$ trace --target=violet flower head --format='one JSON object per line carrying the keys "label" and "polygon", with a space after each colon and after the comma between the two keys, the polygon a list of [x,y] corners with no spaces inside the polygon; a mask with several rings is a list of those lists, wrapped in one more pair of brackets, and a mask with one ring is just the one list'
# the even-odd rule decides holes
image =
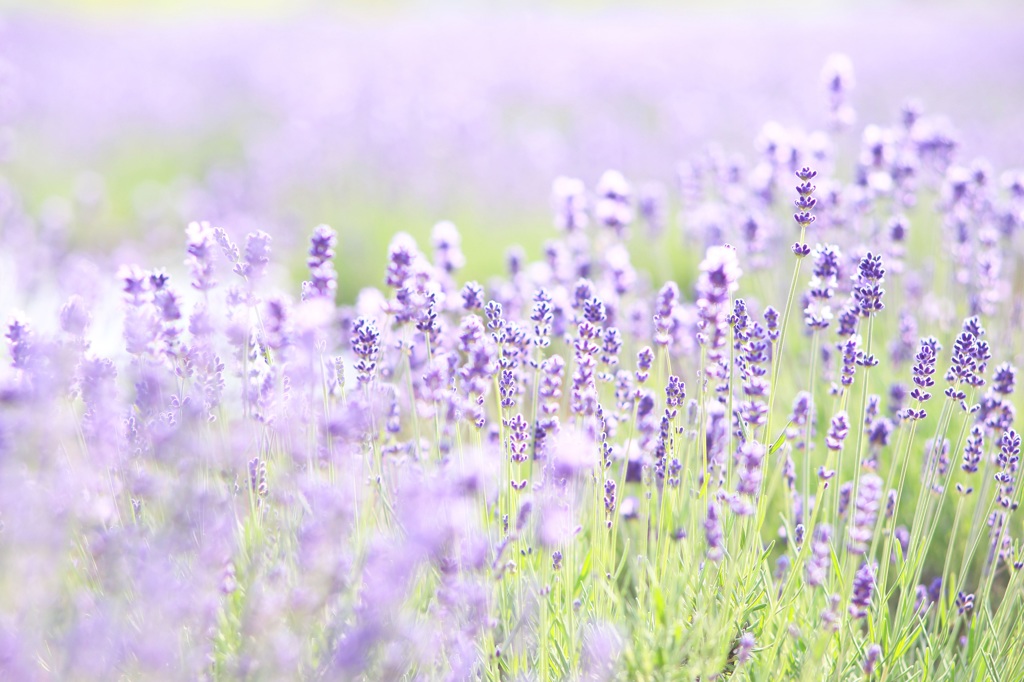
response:
{"label": "violet flower head", "polygon": [[730,504],[733,512],[740,516],[748,516],[753,514],[756,510],[754,499],[760,490],[762,475],[762,469],[765,452],[764,445],[757,441],[749,440],[740,445],[735,457],[738,467],[737,495]]}
{"label": "violet flower head", "polygon": [[707,251],[705,257],[700,266],[700,274],[697,287],[699,298],[715,303],[724,303],[728,295],[736,291],[742,271],[739,267],[735,249],[728,245],[710,247]]}
{"label": "violet flower head", "polygon": [[872,643],[868,648],[865,654],[864,660],[862,665],[862,669],[865,675],[870,678],[876,668],[882,653],[882,649],[880,645],[876,643]]}
{"label": "violet flower head", "polygon": [[147,273],[136,265],[124,265],[118,271],[117,276],[121,283],[124,299],[130,306],[137,307],[142,306],[148,299],[150,295],[149,280]]}
{"label": "violet flower head", "polygon": [[878,447],[884,447],[888,445],[894,428],[893,422],[888,417],[880,417],[873,422],[868,430],[869,444]]}
{"label": "violet flower head", "polygon": [[855,87],[854,73],[851,60],[846,54],[834,53],[828,57],[821,73],[821,79],[825,89],[829,108],[829,125],[836,130],[841,130],[849,127],[855,122],[856,116],[854,109],[848,103],[849,92]]}
{"label": "violet flower head", "polygon": [[840,270],[839,262],[841,255],[838,247],[833,245],[819,245],[813,251],[814,264],[813,271],[813,278],[810,283],[809,300],[808,304],[804,311],[805,324],[812,329],[824,329],[828,327],[833,316],[829,302],[834,296]]}
{"label": "violet flower head", "polygon": [[596,186],[597,201],[594,208],[595,219],[602,225],[610,229],[620,238],[624,235],[626,227],[633,221],[633,209],[631,203],[631,189],[628,183],[620,172],[613,170],[608,170],[603,173]]}
{"label": "violet flower head", "polygon": [[654,323],[655,330],[654,343],[659,346],[667,346],[671,343],[675,324],[674,315],[680,295],[676,282],[668,281],[660,289],[655,302]]}
{"label": "violet flower head", "polygon": [[991,356],[987,342],[980,339],[985,333],[977,316],[965,319],[961,332],[953,344],[951,363],[945,375],[946,381],[951,384],[944,393],[948,398],[964,403],[967,395],[962,386],[981,387],[985,382],[982,376],[987,366],[987,361]]}
{"label": "violet flower head", "polygon": [[851,298],[840,310],[837,316],[838,325],[837,334],[841,337],[847,337],[855,335],[860,318],[859,315],[859,308],[855,300]]}
{"label": "violet flower head", "polygon": [[642,384],[646,382],[649,377],[654,360],[654,355],[653,350],[648,346],[646,346],[638,352],[637,359],[637,369],[635,374],[637,383]]}
{"label": "violet flower head", "polygon": [[652,237],[657,237],[663,232],[666,223],[667,205],[665,188],[661,184],[649,183],[638,187],[638,193],[637,206],[639,214],[648,227],[648,234]]}
{"label": "violet flower head", "polygon": [[583,317],[589,322],[594,325],[601,325],[608,319],[604,302],[599,297],[593,296],[583,303]]}
{"label": "violet flower head", "polygon": [[963,462],[960,468],[967,473],[976,473],[982,460],[984,452],[984,437],[982,429],[979,425],[974,425],[966,439],[963,455]]}
{"label": "violet flower head", "polygon": [[858,306],[858,314],[864,318],[870,317],[883,309],[882,297],[886,291],[880,287],[884,280],[885,271],[882,265],[881,255],[875,255],[869,252],[862,259],[859,264],[857,273],[854,277],[852,295]]}
{"label": "violet flower head", "polygon": [[465,258],[461,248],[461,238],[455,225],[449,221],[442,221],[434,225],[432,232],[432,239],[435,257],[435,264],[440,270],[449,275],[462,268],[465,264]]}
{"label": "violet flower head", "polygon": [[813,193],[817,188],[809,182],[817,175],[817,172],[805,167],[796,173],[801,182],[796,188],[798,198],[794,203],[799,212],[794,215],[794,219],[801,228],[805,229],[815,221],[815,217],[809,213],[815,207],[817,200],[813,197]]}
{"label": "violet flower head", "polygon": [[699,342],[708,349],[708,356],[716,379],[725,380],[725,368],[715,367],[722,358],[722,352],[725,346],[728,333],[729,304],[731,295],[738,287],[738,280],[742,273],[737,260],[735,249],[730,246],[716,246],[708,249],[705,257],[700,266],[701,272],[696,285],[697,305],[700,331],[698,336]]}
{"label": "violet flower head", "polygon": [[853,554],[862,555],[868,550],[881,502],[883,483],[880,477],[873,473],[862,476],[857,496],[853,517],[850,524],[848,550]]}
{"label": "violet flower head", "polygon": [[488,327],[493,331],[492,335],[496,336],[496,341],[504,341],[504,336],[503,331],[506,325],[502,305],[496,301],[492,300],[485,305],[484,310],[487,319]]}
{"label": "violet flower head", "polygon": [[674,375],[670,375],[666,387],[666,404],[668,408],[679,408],[682,406],[686,396],[686,390],[684,382],[678,377]]}
{"label": "violet flower head", "polygon": [[11,318],[8,323],[5,335],[12,360],[12,368],[24,370],[29,368],[33,344],[32,340],[33,334],[30,326],[18,315]]}
{"label": "violet flower head", "polygon": [[263,277],[270,262],[270,244],[272,240],[270,235],[262,231],[258,231],[247,234],[243,258],[234,267],[233,271],[251,281],[256,281]]}
{"label": "violet flower head", "polygon": [[574,233],[585,229],[588,224],[586,193],[585,185],[582,180],[562,176],[557,178],[553,183],[552,196],[555,214],[555,223],[558,228],[568,233]]}
{"label": "violet flower head", "polygon": [[608,528],[612,528],[613,517],[616,507],[616,485],[615,480],[607,479],[604,488],[604,501],[606,517],[606,524]]}
{"label": "violet flower head", "polygon": [[336,232],[327,225],[322,224],[314,228],[307,262],[310,272],[310,280],[302,284],[302,300],[313,298],[325,298],[333,301],[337,285],[337,274],[333,265],[334,249],[336,241]]}
{"label": "violet flower head", "polygon": [[362,384],[367,384],[371,382],[376,371],[378,358],[380,350],[380,333],[374,321],[366,317],[360,317],[354,323],[352,329],[351,343],[353,352],[357,358],[355,366],[358,381]]}
{"label": "violet flower head", "polygon": [[396,289],[403,287],[412,273],[415,262],[419,256],[415,241],[411,236],[405,233],[399,233],[394,236],[389,246],[388,259],[385,280],[386,286]]}
{"label": "violet flower head", "polygon": [[[818,201],[812,195],[816,188],[810,181],[818,174],[806,166],[795,173],[801,182],[796,188],[798,199],[794,202],[797,210],[793,217],[800,229],[801,237],[805,236],[808,228],[817,218],[811,212]],[[800,259],[810,254],[810,247],[807,243],[795,242],[792,247],[793,253]]]}
{"label": "violet flower head", "polygon": [[506,420],[505,425],[509,429],[508,444],[508,450],[510,454],[510,458],[513,463],[523,463],[528,460],[527,449],[529,438],[529,426],[526,420],[522,415],[517,413],[510,420]]}
{"label": "violet flower head", "polygon": [[[942,349],[935,337],[928,337],[921,340],[918,352],[915,356],[915,363],[912,368],[912,376],[915,387],[910,393],[911,398],[921,404],[928,401],[932,396],[928,389],[934,386],[934,376],[936,369],[938,351]],[[909,408],[903,417],[910,419],[922,419],[926,414],[923,409]]]}
{"label": "violet flower head", "polygon": [[865,618],[870,607],[875,585],[877,564],[873,562],[863,562],[854,577],[849,609],[850,614],[856,621]]}
{"label": "violet flower head", "polygon": [[998,484],[996,495],[997,502],[1005,509],[1015,510],[1018,505],[1015,494],[1016,475],[1019,465],[1021,446],[1021,437],[1015,430],[1011,429],[1002,434],[1000,442],[1000,450],[996,456],[996,463],[999,469],[993,476]]}
{"label": "violet flower head", "polygon": [[830,450],[837,451],[841,449],[846,438],[849,432],[849,420],[846,411],[840,411],[832,418],[828,432],[826,436],[826,445]]}
{"label": "violet flower head", "polygon": [[482,310],[484,305],[484,291],[483,286],[473,280],[465,284],[461,291],[462,304],[465,311],[469,312]]}
{"label": "violet flower head", "polygon": [[71,296],[61,308],[59,318],[62,331],[74,337],[83,337],[91,320],[91,316],[81,296],[76,294]]}
{"label": "violet flower head", "polygon": [[188,256],[186,263],[192,274],[192,286],[199,291],[206,291],[216,286],[216,281],[213,277],[213,266],[215,258],[214,248],[215,244],[214,231],[207,222],[191,222],[186,229],[187,250]]}
{"label": "violet flower head", "polygon": [[720,517],[720,512],[718,503],[712,500],[708,504],[706,517],[704,523],[705,538],[707,546],[707,555],[710,560],[716,563],[720,562],[724,557],[724,535]]}
{"label": "violet flower head", "polygon": [[772,305],[765,308],[763,315],[769,340],[773,343],[777,342],[780,335],[779,323],[780,313]]}
{"label": "violet flower head", "polygon": [[959,591],[956,597],[955,604],[958,611],[958,615],[962,616],[973,611],[974,605],[974,594],[969,594]]}
{"label": "violet flower head", "polygon": [[743,665],[750,661],[756,644],[755,636],[749,632],[745,632],[740,637],[737,643],[736,652],[736,659],[737,665]]}
{"label": "violet flower head", "polygon": [[1005,396],[1013,393],[1015,388],[1016,378],[1016,368],[1008,362],[999,365],[995,368],[992,383],[992,388],[995,392]]}
{"label": "violet flower head", "polygon": [[805,580],[808,585],[813,587],[822,585],[826,581],[831,563],[831,550],[830,546],[832,533],[832,527],[828,524],[819,524],[815,529],[811,539],[810,554],[805,565]]}
{"label": "violet flower head", "polygon": [[213,230],[214,241],[221,247],[221,251],[230,263],[237,264],[240,260],[240,252],[238,246],[231,239],[224,228],[216,226]]}
{"label": "violet flower head", "polygon": [[813,414],[813,399],[811,394],[806,391],[801,391],[795,396],[790,419],[794,426],[803,429],[807,424],[809,419],[811,419]]}
{"label": "violet flower head", "polygon": [[534,304],[531,311],[530,319],[534,324],[533,345],[541,348],[550,346],[550,338],[552,331],[553,312],[552,299],[546,288],[539,288],[534,295]]}

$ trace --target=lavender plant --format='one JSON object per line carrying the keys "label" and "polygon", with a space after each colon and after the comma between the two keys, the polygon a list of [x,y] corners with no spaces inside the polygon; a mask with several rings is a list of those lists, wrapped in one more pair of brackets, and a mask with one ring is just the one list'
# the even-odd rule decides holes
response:
{"label": "lavender plant", "polygon": [[[0,383],[0,670],[11,679],[353,679],[380,680],[733,679],[1024,679],[1024,599],[1017,477],[1022,441],[1014,426],[1021,307],[1006,283],[1020,278],[1024,197],[1017,175],[999,193],[985,164],[960,165],[953,142],[920,113],[865,130],[849,181],[833,145],[854,123],[849,62],[836,57],[826,69],[829,134],[767,129],[752,163],[703,155],[686,163],[681,231],[672,229],[665,189],[607,171],[594,186],[564,176],[553,183],[554,235],[535,262],[516,251],[488,284],[458,281],[466,258],[454,223],[434,226],[431,258],[405,233],[393,238],[379,285],[338,304],[338,280],[346,276],[346,235],[321,224],[312,230],[302,285],[281,289],[270,235],[192,223],[185,232],[185,271],[126,266],[98,278],[111,284],[112,297],[68,296],[52,326],[18,314],[4,326],[7,355]],[[633,267],[630,255],[651,246],[668,250],[682,236],[689,255],[666,282]],[[121,321],[117,344],[107,344],[111,305]]]}

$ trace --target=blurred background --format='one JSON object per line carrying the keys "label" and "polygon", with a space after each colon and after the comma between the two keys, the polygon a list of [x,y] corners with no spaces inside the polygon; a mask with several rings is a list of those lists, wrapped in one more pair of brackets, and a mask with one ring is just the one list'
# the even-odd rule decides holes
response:
{"label": "blurred background", "polygon": [[461,230],[467,255],[466,278],[481,278],[500,269],[507,247],[519,243],[534,257],[551,229],[549,198],[552,179],[565,173],[592,185],[604,169],[617,168],[635,183],[656,182],[672,195],[678,163],[715,145],[723,153],[753,156],[768,122],[809,132],[825,127],[828,107],[820,69],[831,52],[846,52],[854,62],[856,123],[846,135],[851,159],[865,123],[892,124],[908,96],[919,99],[927,113],[945,113],[967,159],[986,155],[998,169],[1021,164],[1024,141],[1018,124],[1024,91],[1024,3],[933,3],[581,2],[530,3],[304,2],[277,0],[147,0],[27,0],[0,4],[0,190],[5,248],[27,255],[40,240],[63,244],[95,263],[136,261],[145,266],[165,264],[155,254],[180,254],[186,222],[206,219],[237,236],[257,227],[272,234],[278,258],[285,253],[295,282],[302,277],[304,243],[313,226],[324,221],[340,231],[339,299],[350,302],[361,287],[380,284],[387,242],[398,229],[423,239],[437,220],[452,219]]}

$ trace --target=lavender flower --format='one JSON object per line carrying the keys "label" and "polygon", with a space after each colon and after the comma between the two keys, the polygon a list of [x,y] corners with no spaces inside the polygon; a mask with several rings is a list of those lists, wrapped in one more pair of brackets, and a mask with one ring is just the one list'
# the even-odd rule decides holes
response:
{"label": "lavender flower", "polygon": [[950,368],[944,378],[952,385],[944,391],[946,396],[963,404],[966,394],[960,386],[980,387],[985,383],[982,375],[985,371],[990,354],[987,342],[980,339],[985,333],[977,317],[965,319],[961,332],[954,343]]}
{"label": "lavender flower", "polygon": [[760,489],[762,477],[762,468],[765,452],[763,445],[755,441],[748,441],[740,445],[736,455],[736,460],[738,467],[738,479],[736,495],[731,504],[732,511],[738,515],[745,516],[753,514],[756,509],[755,499]]}
{"label": "lavender flower", "polygon": [[837,53],[829,56],[821,73],[821,79],[828,97],[829,113],[829,123],[834,129],[839,130],[849,127],[854,123],[856,116],[853,108],[848,102],[849,93],[855,86],[854,74],[851,60],[847,55]]}
{"label": "lavender flower", "polygon": [[861,477],[859,489],[857,493],[856,508],[850,524],[848,550],[853,554],[862,555],[866,552],[871,539],[880,504],[882,491],[882,479],[874,474],[867,474]]}
{"label": "lavender flower", "polygon": [[333,266],[334,248],[336,241],[336,232],[327,225],[319,225],[313,231],[307,264],[309,268],[311,279],[303,284],[303,300],[311,298],[327,298],[333,300],[337,286],[337,274]]}
{"label": "lavender flower", "polygon": [[804,311],[805,324],[812,329],[824,329],[828,327],[832,318],[832,314],[829,302],[834,296],[840,270],[839,262],[841,255],[838,247],[833,245],[822,245],[818,244],[813,253],[814,265],[809,294],[810,300]]}
{"label": "lavender flower", "polygon": [[246,239],[244,253],[241,259],[237,261],[233,269],[234,272],[252,282],[258,281],[263,277],[270,262],[270,244],[272,240],[270,235],[262,231],[257,231],[247,234]]}
{"label": "lavender flower", "polygon": [[616,508],[616,482],[610,479],[607,479],[604,486],[605,493],[604,500],[606,519],[606,524],[608,528],[612,527],[613,516]]}
{"label": "lavender flower", "polygon": [[560,177],[555,180],[552,193],[555,210],[555,223],[558,228],[572,234],[585,229],[589,223],[586,211],[586,196],[585,187],[582,181],[578,179],[565,177]]}
{"label": "lavender flower", "polygon": [[461,249],[461,239],[458,231],[454,224],[449,221],[443,221],[436,224],[432,231],[432,240],[434,248],[436,267],[447,275],[451,275],[465,265],[465,258]]}
{"label": "lavender flower", "polygon": [[964,448],[962,470],[968,473],[976,473],[983,456],[983,451],[984,439],[982,430],[978,425],[974,425],[966,440],[966,444]]}
{"label": "lavender flower", "polygon": [[958,612],[958,615],[962,616],[972,611],[974,606],[974,594],[967,594],[962,591],[959,591],[955,599]]}
{"label": "lavender flower", "polygon": [[865,618],[870,605],[874,589],[877,564],[872,562],[864,562],[857,571],[853,581],[852,594],[849,607],[849,612],[852,617],[857,620]]}
{"label": "lavender flower", "polygon": [[602,225],[610,229],[620,238],[624,236],[625,229],[633,221],[633,210],[631,204],[631,188],[619,171],[609,170],[604,173],[599,180],[595,191],[598,197],[594,210],[595,219]]}
{"label": "lavender flower", "polygon": [[870,677],[874,672],[881,656],[882,652],[881,646],[876,643],[870,645],[867,650],[862,665],[862,669],[867,677]]}
{"label": "lavender flower", "polygon": [[826,445],[830,450],[837,451],[842,449],[845,439],[849,432],[849,422],[848,417],[845,411],[840,411],[832,418],[826,440]]}
{"label": "lavender flower", "polygon": [[803,232],[817,219],[810,212],[818,201],[812,196],[816,187],[809,182],[817,175],[817,172],[805,167],[796,173],[797,177],[801,180],[801,184],[797,186],[798,199],[794,203],[799,212],[794,215],[794,219]]}
{"label": "lavender flower", "polygon": [[192,286],[196,289],[202,291],[208,291],[216,285],[216,281],[213,277],[214,249],[214,231],[207,222],[194,222],[189,224],[186,231],[188,260],[187,258],[186,263],[193,275]]}
{"label": "lavender flower", "polygon": [[885,292],[881,287],[885,273],[880,255],[874,255],[868,252],[859,263],[857,274],[854,279],[852,294],[858,306],[859,316],[866,318],[870,317],[883,309],[882,297]]}
{"label": "lavender flower", "polygon": [[707,554],[709,559],[716,563],[720,562],[724,557],[724,537],[720,519],[720,512],[718,504],[712,500],[708,505],[707,510],[707,515],[704,522],[705,538],[707,546]]}
{"label": "lavender flower", "polygon": [[753,651],[756,645],[756,641],[754,635],[749,632],[745,632],[739,638],[736,649],[736,657],[737,665],[743,665],[749,662],[753,654]]}
{"label": "lavender flower", "polygon": [[467,282],[462,289],[461,294],[464,309],[468,312],[482,310],[484,303],[484,291],[482,286],[476,282]]}
{"label": "lavender flower", "polygon": [[59,318],[61,329],[71,336],[79,338],[83,336],[91,320],[91,315],[88,310],[82,297],[76,294],[71,296],[61,309]]}
{"label": "lavender flower", "polygon": [[[926,390],[934,386],[933,376],[936,370],[937,354],[941,347],[933,336],[921,340],[920,348],[915,358],[915,363],[912,371],[915,388],[911,390],[910,397],[920,405],[931,399],[931,393]],[[907,419],[917,420],[922,419],[927,415],[922,407],[915,409],[911,407],[907,409],[903,416]]]}
{"label": "lavender flower", "polygon": [[729,297],[738,287],[738,280],[742,272],[738,265],[735,250],[728,246],[709,248],[700,268],[701,273],[697,283],[697,306],[700,319],[698,339],[707,349],[708,360],[711,367],[709,373],[720,381],[726,378],[725,368],[721,366],[724,359],[722,354],[726,341]]}
{"label": "lavender flower", "polygon": [[1013,393],[1015,387],[1016,377],[1016,368],[1009,363],[1002,363],[995,368],[992,384],[993,391],[1002,395],[1008,395]]}
{"label": "lavender flower", "polygon": [[658,294],[655,307],[654,323],[655,329],[654,343],[659,346],[667,346],[672,342],[675,323],[674,317],[677,303],[680,296],[678,286],[673,282],[667,282],[661,289]]}
{"label": "lavender flower", "polygon": [[1021,437],[1015,430],[1011,429],[1001,434],[1000,449],[996,456],[996,464],[1000,470],[993,475],[998,485],[997,492],[997,502],[1005,509],[1015,510],[1018,505],[1015,495],[1016,473],[1019,466],[1021,443]]}
{"label": "lavender flower", "polygon": [[833,529],[827,524],[820,524],[815,527],[811,542],[810,553],[805,565],[805,582],[811,587],[823,585],[827,577],[831,562],[831,550],[830,543]]}
{"label": "lavender flower", "polygon": [[380,334],[375,323],[372,319],[362,317],[357,319],[353,325],[351,341],[353,353],[358,357],[355,367],[358,381],[362,384],[367,384],[372,381],[377,368],[377,362],[380,350]]}

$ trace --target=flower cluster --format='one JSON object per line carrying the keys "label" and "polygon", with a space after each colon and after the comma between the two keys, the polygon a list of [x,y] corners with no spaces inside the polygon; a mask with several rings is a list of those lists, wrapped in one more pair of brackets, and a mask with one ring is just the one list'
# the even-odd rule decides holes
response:
{"label": "flower cluster", "polygon": [[[952,143],[933,119],[910,112],[895,124],[865,128],[851,174],[827,133],[802,134],[767,124],[750,163],[712,148],[681,165],[678,196],[610,169],[592,183],[562,176],[553,183],[554,237],[508,250],[501,274],[464,282],[476,242],[449,221],[432,222],[427,252],[405,232],[381,243],[376,288],[351,274],[360,236],[319,224],[304,247],[306,278],[288,278],[288,233],[248,229],[237,212],[187,224],[181,272],[99,260],[87,269],[91,288],[72,274],[86,256],[53,246],[52,261],[69,272],[44,292],[36,279],[15,276],[16,293],[33,314],[12,313],[5,326],[0,391],[0,666],[10,679],[649,679],[834,679],[860,675],[896,680],[994,677],[1024,680],[1024,665],[1005,652],[1023,640],[1019,470],[1021,438],[1015,428],[1020,309],[999,282],[1019,281],[1024,185],[1015,174],[1002,192],[985,164],[957,165]],[[849,65],[832,59],[826,80],[831,129],[852,125]],[[929,215],[916,199],[940,195],[931,252],[906,238],[910,223]],[[775,234],[792,209],[781,199],[795,173],[798,241],[789,252]],[[4,247],[8,226],[35,225],[7,185],[0,187]],[[949,360],[940,414],[928,415],[937,366]],[[800,278],[805,256],[812,256],[810,285]]]}

